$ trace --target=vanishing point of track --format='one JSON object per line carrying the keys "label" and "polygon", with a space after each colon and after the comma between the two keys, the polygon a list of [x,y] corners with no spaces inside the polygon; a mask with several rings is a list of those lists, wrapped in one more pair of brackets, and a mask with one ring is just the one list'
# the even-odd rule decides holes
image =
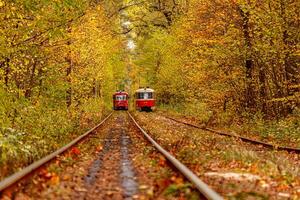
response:
{"label": "vanishing point of track", "polygon": [[[218,200],[223,199],[220,195],[213,190],[206,184],[198,178],[195,174],[163,148],[156,142],[151,138],[149,134],[146,133],[129,112],[127,112],[129,116],[137,127],[142,132],[144,136],[169,162],[187,179],[192,183],[193,183],[200,193],[208,199]],[[109,119],[112,114],[111,112],[110,114],[97,125],[93,128],[75,139],[71,142],[61,148],[39,160],[26,167],[20,171],[6,178],[0,182],[0,192],[1,192],[15,184],[20,181],[25,177],[33,173],[42,166],[47,164],[50,161],[54,159],[59,155],[63,153],[81,141],[97,129]]]}

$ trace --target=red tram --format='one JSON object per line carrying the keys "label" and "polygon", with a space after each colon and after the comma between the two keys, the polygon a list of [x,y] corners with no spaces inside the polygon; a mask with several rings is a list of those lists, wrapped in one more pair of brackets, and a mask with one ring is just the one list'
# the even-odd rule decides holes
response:
{"label": "red tram", "polygon": [[154,91],[153,89],[147,88],[142,88],[137,90],[136,90],[135,94],[136,102],[136,109],[140,110],[141,111],[152,111],[153,107],[155,106]]}
{"label": "red tram", "polygon": [[116,110],[128,110],[128,93],[123,91],[118,91],[113,94],[113,109]]}

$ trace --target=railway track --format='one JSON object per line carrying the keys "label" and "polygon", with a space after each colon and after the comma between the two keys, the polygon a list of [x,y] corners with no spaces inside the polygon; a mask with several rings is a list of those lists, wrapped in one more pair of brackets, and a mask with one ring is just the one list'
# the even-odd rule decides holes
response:
{"label": "railway track", "polygon": [[6,189],[14,184],[20,180],[24,177],[27,176],[35,170],[44,165],[58,156],[68,150],[80,141],[86,137],[94,131],[106,121],[112,114],[111,112],[109,115],[98,124],[94,127],[85,133],[75,139],[66,145],[52,153],[33,163],[16,173],[6,178],[0,182],[0,192]]}
{"label": "railway track", "polygon": [[144,130],[142,128],[136,121],[132,116],[130,113],[128,113],[130,117],[138,128],[139,128],[146,138],[152,143],[155,148],[169,160],[185,177],[194,184],[201,194],[202,193],[206,198],[211,199],[218,200],[223,199],[221,196],[214,191],[207,185],[201,180],[190,170],[168,152],[159,145],[156,141],[152,139],[148,133]]}
{"label": "railway track", "polygon": [[[188,180],[195,186],[202,195],[208,199],[219,200],[223,199],[218,193],[213,190],[195,175],[195,174],[163,148],[146,133],[129,112],[127,112],[130,118],[138,129],[142,132],[144,136],[171,164]],[[82,135],[77,138],[65,146],[26,167],[22,170],[8,177],[0,182],[0,192],[2,192],[8,188],[14,185],[20,181],[25,177],[29,176],[42,166],[48,163],[59,155],[68,150],[80,141],[82,140],[92,133],[108,120],[112,116],[112,112],[100,123],[96,126]],[[114,147],[113,151],[117,151],[118,148],[120,148],[123,165],[121,169],[128,173],[131,167],[128,159],[128,149],[125,147],[128,142],[128,137],[121,128],[113,132],[114,137],[118,137],[120,141],[120,147]],[[104,157],[106,152],[115,145],[116,146],[115,140],[108,139],[108,143],[105,143],[102,157]],[[88,173],[92,175],[92,180],[89,176],[87,179],[89,183],[93,183],[97,177],[96,172],[92,171]],[[124,185],[132,185],[137,184],[131,182],[133,178],[128,179],[123,179],[122,181]],[[99,159],[101,160],[97,160],[91,165],[98,165],[97,168],[103,160],[103,158]],[[131,195],[134,193],[130,188],[127,192]],[[121,130],[121,134],[122,135],[117,131]]]}
{"label": "railway track", "polygon": [[181,121],[171,117],[165,116],[164,117],[168,119],[194,128],[203,130],[211,132],[216,134],[234,138],[242,140],[242,141],[254,144],[261,145],[268,148],[278,150],[288,151],[289,152],[300,153],[300,148],[287,147],[283,146],[279,146],[264,142],[256,140],[242,136],[237,135],[221,131],[206,127],[202,127],[197,125]]}

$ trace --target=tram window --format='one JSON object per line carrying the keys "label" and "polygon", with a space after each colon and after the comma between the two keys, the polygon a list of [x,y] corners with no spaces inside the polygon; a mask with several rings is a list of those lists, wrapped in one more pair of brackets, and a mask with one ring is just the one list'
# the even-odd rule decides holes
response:
{"label": "tram window", "polygon": [[153,97],[153,93],[150,92],[146,94],[148,94],[148,99],[152,99]]}
{"label": "tram window", "polygon": [[140,93],[136,93],[136,98],[139,99],[152,99],[153,97],[153,93],[149,92],[144,92]]}
{"label": "tram window", "polygon": [[136,98],[139,99],[143,99],[143,93],[136,93]]}
{"label": "tram window", "polygon": [[120,100],[118,101],[122,100],[126,100],[126,95],[116,95],[115,99],[116,97],[116,100]]}
{"label": "tram window", "polygon": [[142,99],[149,99],[148,94],[149,93],[144,93],[144,98]]}

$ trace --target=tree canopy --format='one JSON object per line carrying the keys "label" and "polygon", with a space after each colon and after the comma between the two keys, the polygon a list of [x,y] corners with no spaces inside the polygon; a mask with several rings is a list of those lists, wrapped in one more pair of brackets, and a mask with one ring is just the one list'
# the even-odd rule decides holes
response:
{"label": "tree canopy", "polygon": [[160,0],[146,3],[138,8],[133,8],[129,13],[136,34],[137,52],[135,62],[140,68],[140,75],[157,90],[158,99],[161,103],[170,104],[190,104],[199,107],[198,103],[216,112],[229,111],[236,114],[251,113],[261,113],[267,117],[276,117],[285,116],[293,111],[299,104],[299,71],[299,2],[293,0],[285,1],[281,0],[255,1],[220,1],[216,0],[210,1],[195,0],[187,1],[178,1]]}

